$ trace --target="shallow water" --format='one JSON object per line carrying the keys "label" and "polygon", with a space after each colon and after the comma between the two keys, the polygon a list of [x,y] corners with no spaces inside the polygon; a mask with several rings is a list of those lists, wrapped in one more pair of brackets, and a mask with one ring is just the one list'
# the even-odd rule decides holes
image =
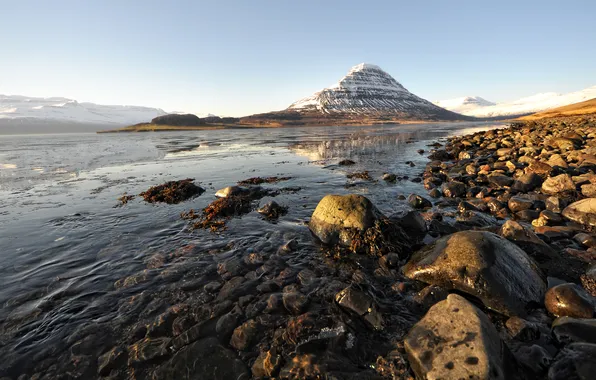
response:
{"label": "shallow water", "polygon": [[[407,208],[405,202],[396,200],[399,194],[425,193],[422,184],[404,180],[389,184],[380,179],[385,172],[414,178],[423,172],[430,142],[449,136],[505,126],[501,124],[473,123],[362,127],[327,127],[123,134],[104,134],[0,136],[0,357],[11,358],[4,364],[14,374],[21,366],[23,372],[40,360],[57,354],[69,346],[69,338],[77,329],[90,323],[111,320],[134,321],[136,311],[122,306],[127,297],[177,281],[189,281],[202,275],[203,268],[229,257],[254,252],[274,251],[293,237],[299,242],[299,249],[287,260],[290,265],[301,267],[316,259],[316,246],[305,224],[320,199],[327,193],[363,193],[388,215]],[[274,200],[289,207],[289,212],[275,223],[265,221],[255,212],[230,220],[227,231],[217,234],[206,231],[190,231],[179,213],[192,209],[201,209],[214,200],[215,191],[244,179],[258,176],[291,176],[291,180],[263,186],[267,188],[300,187],[300,191],[280,193]],[[190,177],[207,190],[203,195],[177,205],[150,205],[137,198],[122,206],[117,200],[123,193],[137,194],[156,184]],[[347,180],[346,173],[368,170],[377,182]],[[144,272],[136,286],[114,287],[116,280]],[[357,162],[355,166],[339,167],[337,162],[348,158]],[[147,264],[156,258],[168,258],[159,268]],[[28,364],[13,364],[27,357]],[[259,202],[263,204],[273,198],[267,197]],[[427,151],[422,155],[416,152],[420,149]]]}

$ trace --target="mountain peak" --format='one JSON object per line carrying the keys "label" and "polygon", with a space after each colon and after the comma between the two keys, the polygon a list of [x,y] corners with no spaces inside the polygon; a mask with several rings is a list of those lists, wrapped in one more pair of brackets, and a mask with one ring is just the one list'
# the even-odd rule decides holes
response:
{"label": "mountain peak", "polygon": [[411,93],[390,75],[377,65],[366,63],[361,63],[351,68],[346,76],[334,85],[317,92],[290,105],[289,110],[301,112],[314,112],[324,114],[355,114],[379,117],[387,117],[409,119],[457,119],[461,116],[445,110]]}
{"label": "mountain peak", "polygon": [[384,71],[378,66],[373,64],[367,63],[361,63],[357,65],[356,65],[351,68],[350,73],[367,70],[377,70]]}

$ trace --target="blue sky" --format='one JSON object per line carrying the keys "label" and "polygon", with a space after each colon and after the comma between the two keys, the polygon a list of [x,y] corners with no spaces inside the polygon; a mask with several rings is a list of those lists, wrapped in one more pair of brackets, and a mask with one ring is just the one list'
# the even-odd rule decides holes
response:
{"label": "blue sky", "polygon": [[377,1],[191,0],[168,1],[134,0],[60,1],[0,0],[0,93],[36,96],[62,96],[105,104],[130,104],[160,107],[168,111],[184,111],[237,116],[286,108],[291,102],[338,81],[352,66],[362,62],[377,64],[417,95],[433,101],[474,94],[493,101],[505,101],[546,91],[569,92],[596,85],[596,1],[456,1],[401,1],[395,0]]}

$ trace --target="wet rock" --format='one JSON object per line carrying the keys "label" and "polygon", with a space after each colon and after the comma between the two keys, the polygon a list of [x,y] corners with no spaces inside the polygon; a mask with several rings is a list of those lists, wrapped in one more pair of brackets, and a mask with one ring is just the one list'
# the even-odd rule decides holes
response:
{"label": "wet rock", "polygon": [[528,173],[524,174],[516,179],[511,187],[514,190],[525,193],[532,191],[542,185],[543,181],[542,177],[537,174],[532,172],[533,173]]}
{"label": "wet rock", "polygon": [[269,350],[261,353],[256,360],[251,368],[253,376],[256,378],[267,378],[274,377],[278,373],[281,366],[282,359],[281,356],[275,353],[275,350]]}
{"label": "wet rock", "polygon": [[101,376],[105,376],[109,375],[112,370],[116,369],[121,366],[125,365],[127,361],[127,352],[120,347],[117,346],[112,349],[99,357],[98,360],[98,374]]}
{"label": "wet rock", "polygon": [[547,198],[545,202],[546,208],[548,210],[557,213],[561,213],[564,207],[563,205],[563,201],[559,198],[555,196],[550,196],[552,197]]}
{"label": "wet rock", "polygon": [[506,325],[507,331],[511,337],[517,340],[522,341],[532,341],[537,339],[540,335],[539,329],[535,324],[528,321],[524,319],[517,317],[511,317],[506,321]]}
{"label": "wet rock", "polygon": [[415,194],[411,194],[410,196],[409,194],[407,201],[410,206],[416,209],[421,209],[428,208],[432,207],[432,203],[427,199],[421,196]]}
{"label": "wet rock", "polygon": [[466,187],[464,183],[456,181],[453,181],[448,183],[444,184],[442,190],[445,197],[453,198],[460,197],[464,196],[466,193]]}
{"label": "wet rock", "polygon": [[505,175],[491,175],[489,176],[488,177],[488,181],[491,187],[496,189],[500,189],[508,187],[512,185],[514,181],[512,178]]}
{"label": "wet rock", "polygon": [[584,246],[589,248],[592,247],[596,247],[596,238],[592,235],[585,233],[577,233],[573,238],[576,242]]}
{"label": "wet rock", "polygon": [[244,196],[248,195],[251,191],[247,188],[238,186],[230,186],[219,190],[215,193],[216,198],[217,197],[222,198],[240,196]]}
{"label": "wet rock", "polygon": [[514,353],[517,362],[529,370],[539,378],[544,378],[544,377],[549,366],[552,361],[552,356],[546,349],[541,346],[536,344],[528,346],[520,346]]}
{"label": "wet rock", "polygon": [[280,247],[279,251],[283,253],[289,253],[295,251],[298,247],[298,241],[295,239],[291,239],[288,241]]}
{"label": "wet rock", "polygon": [[243,351],[248,349],[255,339],[258,333],[258,324],[255,320],[251,319],[235,329],[232,335],[229,345],[240,351]]}
{"label": "wet rock", "polygon": [[519,212],[519,211],[531,209],[534,203],[535,202],[531,199],[527,198],[518,196],[514,196],[509,199],[508,204],[508,208],[513,212]]}
{"label": "wet rock", "polygon": [[588,380],[593,378],[596,371],[596,344],[582,343],[572,343],[559,352],[555,358],[554,362],[548,370],[548,380]]}
{"label": "wet rock", "polygon": [[560,214],[547,210],[542,210],[540,213],[540,218],[544,219],[547,223],[552,224],[558,224],[563,222],[563,219]]}
{"label": "wet rock", "polygon": [[257,209],[257,212],[262,215],[267,219],[272,220],[277,219],[281,216],[287,213],[288,208],[284,206],[280,206],[277,202],[273,201],[267,203],[263,206]]}
{"label": "wet rock", "polygon": [[376,305],[368,295],[351,287],[348,287],[336,294],[335,299],[338,304],[344,309],[357,315],[367,322],[369,326],[376,330],[381,330],[383,327],[383,319],[381,315],[378,311]]}
{"label": "wet rock", "polygon": [[445,301],[441,301],[432,307],[427,313],[410,331],[405,338],[404,343],[410,364],[417,377],[421,379],[457,379],[461,378],[488,379],[507,379],[503,353],[504,347],[495,328],[485,314],[462,297],[455,294],[450,294]]}
{"label": "wet rock", "polygon": [[565,345],[574,342],[596,343],[596,319],[580,319],[568,317],[560,317],[555,320],[552,325],[552,330],[554,335],[559,342]]}
{"label": "wet rock", "polygon": [[310,301],[308,297],[298,292],[290,292],[288,293],[284,293],[282,298],[284,307],[292,314],[299,315],[305,312],[308,306]]}
{"label": "wet rock", "polygon": [[166,363],[160,366],[155,372],[153,376],[153,380],[169,379],[192,380],[201,380],[205,379],[222,380],[234,379],[235,380],[247,380],[250,378],[248,369],[244,363],[238,358],[234,352],[220,345],[216,338],[205,338],[186,347],[178,352]]}
{"label": "wet rock", "polygon": [[384,175],[383,173],[382,179],[388,182],[396,182],[397,178],[398,177],[394,174],[390,173],[385,173]]}
{"label": "wet rock", "polygon": [[409,211],[402,215],[393,215],[389,218],[403,229],[405,233],[409,236],[418,241],[422,239],[427,231],[426,221],[422,217],[419,212],[413,211]]}
{"label": "wet rock", "polygon": [[356,165],[356,163],[354,161],[348,159],[342,160],[336,164],[338,164],[340,166],[347,166]]}
{"label": "wet rock", "polygon": [[577,318],[592,318],[594,315],[594,301],[593,297],[585,292],[582,288],[575,284],[569,283],[553,286],[546,293],[544,302],[547,310],[552,314],[559,317],[562,316],[567,316]]}
{"label": "wet rock", "polygon": [[451,289],[456,289],[478,297],[487,307],[507,315],[524,315],[526,306],[530,303],[542,303],[546,286],[541,273],[534,261],[516,245],[493,233],[480,231],[462,231],[443,238],[415,253],[403,269],[406,277]]}
{"label": "wet rock", "polygon": [[581,281],[583,286],[586,291],[590,293],[593,297],[596,297],[596,265],[593,265],[593,266],[589,268],[586,272],[586,273],[581,276]]}
{"label": "wet rock", "polygon": [[539,262],[543,262],[555,259],[557,255],[556,251],[547,244],[541,239],[530,229],[513,220],[508,220],[501,226],[500,235],[513,242],[533,257]]}
{"label": "wet rock", "polygon": [[230,340],[230,337],[242,319],[242,311],[237,305],[233,310],[228,313],[221,316],[218,320],[216,326],[216,332],[219,337],[224,341]]}
{"label": "wet rock", "polygon": [[596,226],[596,198],[588,198],[573,203],[568,206],[563,210],[562,215],[568,219],[584,225]]}
{"label": "wet rock", "polygon": [[438,198],[442,196],[442,195],[441,191],[436,188],[429,190],[429,196],[431,196],[433,198]]}
{"label": "wet rock", "polygon": [[204,285],[204,290],[210,293],[214,293],[220,290],[221,289],[223,284],[221,282],[217,281],[213,281]]}
{"label": "wet rock", "polygon": [[347,229],[354,229],[363,231],[373,226],[375,220],[379,219],[382,215],[369,199],[359,195],[327,195],[320,201],[312,215],[309,225],[310,230],[325,244],[332,244],[339,243],[343,245],[349,246],[351,241],[346,232]]}
{"label": "wet rock", "polygon": [[170,348],[171,338],[161,337],[163,338],[156,338],[152,339],[148,338],[134,344],[128,348],[128,365],[137,365],[144,362],[169,355],[170,353],[169,346]]}
{"label": "wet rock", "polygon": [[430,154],[428,157],[431,160],[443,161],[447,161],[453,159],[453,155],[443,149],[439,149]]}
{"label": "wet rock", "polygon": [[446,299],[449,294],[447,290],[441,287],[433,285],[429,285],[417,293],[413,297],[414,301],[420,304],[425,308],[429,308],[435,304]]}
{"label": "wet rock", "polygon": [[528,173],[533,173],[538,175],[542,178],[544,179],[548,177],[549,177],[553,170],[551,166],[546,163],[537,161],[533,161],[526,167],[525,172]]}
{"label": "wet rock", "polygon": [[573,192],[576,190],[576,187],[570,176],[567,174],[563,174],[553,177],[547,178],[542,185],[542,191],[547,194],[555,194]]}

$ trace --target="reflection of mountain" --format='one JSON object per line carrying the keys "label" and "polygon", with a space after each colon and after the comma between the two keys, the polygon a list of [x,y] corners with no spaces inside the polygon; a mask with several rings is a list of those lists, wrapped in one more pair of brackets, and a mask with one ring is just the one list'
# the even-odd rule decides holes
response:
{"label": "reflection of mountain", "polygon": [[381,135],[367,131],[360,132],[344,136],[329,136],[329,138],[322,137],[320,140],[303,142],[298,143],[288,146],[294,153],[307,158],[312,161],[346,158],[353,158],[366,157],[366,160],[375,159],[381,156],[394,155],[405,148],[406,144],[410,141],[423,140],[437,135],[437,131],[412,130],[414,131],[402,131],[398,133]]}

